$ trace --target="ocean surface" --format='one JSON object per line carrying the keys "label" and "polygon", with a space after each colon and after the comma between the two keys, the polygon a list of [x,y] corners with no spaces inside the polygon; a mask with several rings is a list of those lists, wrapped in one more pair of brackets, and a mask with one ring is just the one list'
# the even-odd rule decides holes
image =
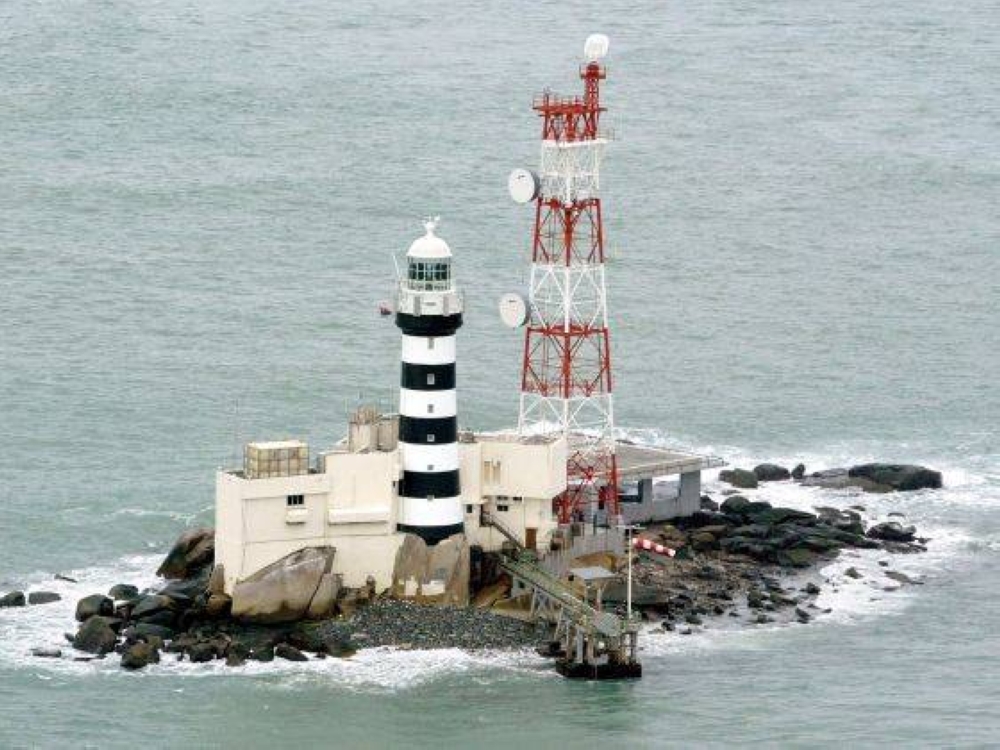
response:
{"label": "ocean surface", "polygon": [[[1000,7],[997,2],[709,0],[698,2],[490,3],[0,0],[0,592],[25,587],[63,592],[59,605],[0,612],[0,747],[418,747],[965,746],[1000,745]],[[928,553],[892,562],[926,584],[885,593],[875,552],[852,553],[829,566],[822,600],[833,612],[807,625],[643,637],[645,678],[629,685],[564,682],[533,655],[365,652],[351,661],[258,665],[241,670],[173,663],[129,675],[114,664],[33,659],[30,647],[61,644],[76,599],[120,581],[151,582],[155,564],[184,525],[211,522],[214,470],[233,463],[243,440],[300,436],[319,448],[341,437],[348,411],[362,399],[391,401],[397,381],[398,331],[375,311],[391,290],[394,264],[429,214],[440,214],[467,298],[467,324],[459,336],[460,420],[466,427],[501,428],[516,419],[520,337],[499,325],[494,302],[525,282],[531,215],[505,195],[508,170],[537,163],[539,124],[529,104],[545,86],[574,93],[583,40],[595,30],[611,36],[606,100],[617,136],[603,169],[618,423],[636,437],[720,455],[743,467],[764,459],[824,468],[872,459],[923,463],[944,471],[944,491],[868,497],[773,485],[756,496],[801,507],[862,502],[871,521],[900,511],[932,540]],[[843,578],[849,564],[865,578]]]}

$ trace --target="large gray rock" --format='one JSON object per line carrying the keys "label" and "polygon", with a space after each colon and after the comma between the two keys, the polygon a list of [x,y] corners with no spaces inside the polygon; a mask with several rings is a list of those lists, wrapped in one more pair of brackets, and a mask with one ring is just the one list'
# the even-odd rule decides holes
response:
{"label": "large gray rock", "polygon": [[910,542],[914,541],[916,530],[914,526],[903,526],[897,522],[893,521],[878,524],[871,527],[867,532],[867,536],[872,539],[896,542]]}
{"label": "large gray rock", "polygon": [[855,466],[849,469],[838,468],[815,472],[801,481],[804,486],[816,486],[830,489],[859,488],[867,492],[877,492],[908,491],[927,488],[937,489],[942,486],[941,473],[920,466],[873,463]]}
{"label": "large gray rock", "polygon": [[736,469],[723,470],[719,474],[719,480],[727,483],[739,488],[750,489],[758,487],[758,479],[754,472],[748,470],[736,468]]}
{"label": "large gray rock", "polygon": [[132,670],[140,669],[152,663],[158,663],[160,660],[159,652],[155,646],[149,643],[140,641],[129,646],[122,655],[121,662],[121,667]]}
{"label": "large gray rock", "polygon": [[853,478],[864,478],[876,484],[885,486],[897,491],[910,491],[928,488],[933,489],[938,489],[942,487],[942,477],[941,473],[922,466],[893,464],[872,463],[852,467],[849,471],[849,476]]}
{"label": "large gray rock", "polygon": [[422,602],[455,606],[467,606],[469,599],[470,549],[464,534],[457,534],[429,547],[421,537],[411,534],[406,534],[397,552],[394,564],[392,592],[396,598],[409,599]]}
{"label": "large gray rock", "polygon": [[780,481],[790,479],[791,475],[788,469],[780,465],[769,463],[763,463],[754,467],[753,472],[757,479],[762,482],[773,481]]}
{"label": "large gray rock", "polygon": [[114,650],[117,639],[117,635],[108,622],[108,618],[100,616],[92,616],[85,621],[73,639],[73,646],[79,650],[95,654],[105,654]]}
{"label": "large gray rock", "polygon": [[109,589],[108,596],[116,601],[128,601],[138,597],[139,591],[136,586],[128,584],[116,584]]}
{"label": "large gray rock", "polygon": [[215,538],[214,529],[208,528],[194,528],[185,531],[176,541],[157,571],[157,575],[169,579],[184,579],[189,578],[212,563],[214,559],[214,548]]}
{"label": "large gray rock", "polygon": [[114,611],[114,605],[111,599],[101,594],[94,594],[85,597],[79,600],[76,609],[75,616],[78,621],[82,622],[96,615],[105,616],[111,616]]}
{"label": "large gray rock", "polygon": [[35,591],[28,594],[28,604],[33,605],[38,605],[52,603],[61,600],[61,597],[58,593],[45,591]]}
{"label": "large gray rock", "polygon": [[311,608],[315,611],[330,611],[334,601],[322,601],[333,593],[333,587],[326,584],[324,577],[331,572],[335,551],[333,547],[315,547],[297,551],[275,562],[235,585],[232,594],[232,616],[243,621],[265,624],[271,624],[296,621],[306,617]]}
{"label": "large gray rock", "polygon": [[15,607],[22,607],[26,605],[25,593],[19,591],[15,591],[7,594],[0,598],[0,608]]}

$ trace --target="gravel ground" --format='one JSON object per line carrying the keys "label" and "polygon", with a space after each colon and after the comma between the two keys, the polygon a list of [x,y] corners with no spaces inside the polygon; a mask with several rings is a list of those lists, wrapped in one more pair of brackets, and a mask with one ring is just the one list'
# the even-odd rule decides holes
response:
{"label": "gravel ground", "polygon": [[459,648],[468,650],[491,649],[512,649],[537,646],[547,642],[547,628],[536,629],[533,625],[479,609],[426,606],[403,601],[379,600],[358,611],[348,623],[330,623],[341,628],[349,628],[352,640],[362,647],[371,647],[388,645],[418,649]]}

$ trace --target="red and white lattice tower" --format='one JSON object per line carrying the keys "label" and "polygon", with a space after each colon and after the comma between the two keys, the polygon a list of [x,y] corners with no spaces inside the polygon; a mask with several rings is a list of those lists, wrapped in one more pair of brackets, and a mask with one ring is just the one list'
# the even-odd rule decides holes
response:
{"label": "red and white lattice tower", "polygon": [[532,106],[542,118],[542,137],[539,173],[521,169],[512,172],[508,186],[515,201],[535,204],[531,273],[527,303],[520,401],[519,430],[522,435],[562,431],[568,442],[567,491],[556,502],[561,523],[588,516],[597,506],[616,516],[618,502],[612,391],[612,375],[605,278],[605,244],[599,184],[600,165],[608,137],[601,128],[600,82],[607,77],[602,61],[608,49],[607,36],[591,35],[585,46],[585,61],[579,72],[584,84],[584,96],[560,97],[547,92],[536,98]]}

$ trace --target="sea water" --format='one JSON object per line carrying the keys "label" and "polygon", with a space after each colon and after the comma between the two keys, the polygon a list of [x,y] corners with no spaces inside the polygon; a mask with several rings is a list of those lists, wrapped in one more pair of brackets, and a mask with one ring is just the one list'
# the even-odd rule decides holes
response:
{"label": "sea water", "polygon": [[[0,4],[0,589],[55,589],[64,601],[42,607],[0,611],[0,746],[523,746],[986,745],[1000,743],[1000,459],[998,449],[1000,346],[1000,9],[995,2],[720,0],[669,3],[439,3],[5,1]],[[376,309],[392,293],[393,263],[431,214],[452,246],[468,310],[459,353],[460,420],[467,426],[497,429],[514,421],[521,339],[498,324],[495,299],[526,282],[531,214],[505,196],[506,173],[537,162],[539,125],[530,97],[546,87],[574,93],[583,39],[596,30],[612,37],[605,97],[614,133],[603,175],[618,423],[636,437],[719,455],[742,467],[770,459],[817,469],[876,459],[925,463],[944,472],[945,490],[873,497],[771,484],[752,495],[796,507],[863,503],[869,522],[900,511],[931,540],[927,554],[892,558],[892,567],[924,582],[887,592],[878,551],[850,552],[824,569],[823,615],[808,624],[642,636],[643,680],[613,684],[568,683],[532,654],[367,651],[350,660],[226,667],[165,662],[134,675],[114,663],[34,659],[31,647],[61,644],[77,598],[121,582],[151,584],[156,563],[181,527],[212,522],[213,471],[237,461],[242,441],[297,436],[320,448],[341,436],[348,412],[361,400],[391,401],[398,378],[398,331]]]}

